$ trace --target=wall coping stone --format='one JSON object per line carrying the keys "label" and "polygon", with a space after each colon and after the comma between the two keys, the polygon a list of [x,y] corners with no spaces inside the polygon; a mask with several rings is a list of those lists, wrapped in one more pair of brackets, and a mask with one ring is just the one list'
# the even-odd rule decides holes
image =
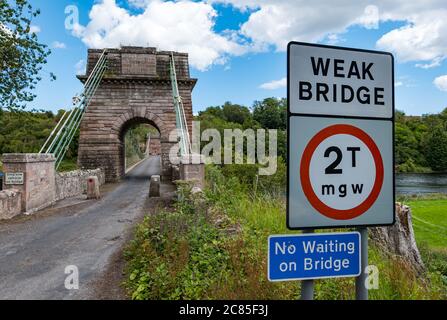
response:
{"label": "wall coping stone", "polygon": [[55,162],[55,158],[53,154],[47,154],[25,153],[10,153],[8,154],[3,154],[2,161],[4,163],[25,163],[46,162]]}

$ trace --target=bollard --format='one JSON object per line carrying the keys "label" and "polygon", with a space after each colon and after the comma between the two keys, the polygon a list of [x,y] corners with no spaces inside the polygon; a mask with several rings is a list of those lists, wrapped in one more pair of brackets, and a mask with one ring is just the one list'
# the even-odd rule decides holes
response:
{"label": "bollard", "polygon": [[151,178],[150,184],[149,197],[152,198],[156,197],[160,197],[160,176],[158,175],[153,175]]}
{"label": "bollard", "polygon": [[100,193],[99,184],[99,180],[97,176],[89,176],[87,180],[87,199],[95,199],[97,200],[101,198]]}

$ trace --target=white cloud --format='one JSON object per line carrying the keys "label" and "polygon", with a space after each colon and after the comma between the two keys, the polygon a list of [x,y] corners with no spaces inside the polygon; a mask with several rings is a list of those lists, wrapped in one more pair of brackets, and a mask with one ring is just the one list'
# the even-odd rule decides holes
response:
{"label": "white cloud", "polygon": [[429,63],[418,63],[414,66],[424,69],[427,69],[435,67],[440,66],[442,61],[446,58],[444,57],[438,57],[440,58],[435,58]]}
{"label": "white cloud", "polygon": [[[447,11],[445,0],[412,1],[408,0],[339,0],[335,5],[333,0],[310,1],[306,0],[209,0],[199,1],[187,0],[173,1],[151,0],[127,0],[130,5],[142,9],[140,14],[133,14],[116,4],[116,0],[101,0],[92,7],[90,14],[90,21],[86,26],[76,25],[73,31],[88,46],[93,48],[114,47],[129,45],[154,46],[164,50],[176,50],[190,53],[191,65],[200,70],[205,70],[211,65],[225,63],[230,56],[240,55],[252,51],[263,51],[272,48],[278,51],[284,51],[288,42],[292,40],[314,42],[338,43],[343,40],[340,36],[353,26],[359,26],[369,29],[378,27],[380,22],[389,21],[403,22],[403,26],[388,32],[378,40],[376,45],[380,49],[394,52],[400,62],[415,61],[418,67],[429,68],[438,66],[447,56]],[[217,3],[231,5],[238,9],[249,13],[249,18],[241,25],[239,30],[216,32],[214,28],[217,12],[212,6]]]}
{"label": "white cloud", "polygon": [[410,23],[398,29],[392,30],[380,38],[377,43],[379,48],[395,52],[399,60],[404,62],[411,61],[428,61],[424,64],[419,63],[416,66],[423,68],[429,68],[439,66],[441,61],[447,57],[447,24],[447,9],[443,10],[427,11],[422,14],[416,14],[409,19]]}
{"label": "white cloud", "polygon": [[253,50],[264,50],[271,46],[280,51],[285,51],[287,43],[291,40],[311,42],[333,41],[336,34],[345,33],[350,26],[358,25],[369,29],[378,27],[379,22],[390,21],[404,22],[404,26],[393,30],[384,35],[377,43],[378,48],[394,52],[400,61],[411,61],[424,62],[417,65],[424,68],[434,67],[447,57],[447,12],[445,0],[427,0],[423,1],[397,0],[393,1],[383,0],[372,1],[368,0],[340,0],[335,4],[333,0],[310,1],[304,0],[216,0],[212,2],[230,4],[242,10],[252,10],[248,20],[241,26],[241,34],[251,40],[251,46]]}
{"label": "white cloud", "polygon": [[121,45],[130,45],[153,46],[163,50],[175,50],[189,53],[191,65],[200,70],[205,70],[213,64],[223,64],[229,55],[240,55],[246,52],[245,48],[234,39],[234,33],[218,34],[213,30],[217,13],[211,4],[203,2],[195,2],[187,0],[177,2],[154,0],[148,2],[143,13],[133,15],[123,8],[119,7],[114,0],[104,0],[93,6],[89,14],[90,22],[85,26],[76,25],[72,33],[81,38],[88,47],[94,48],[117,47]]}
{"label": "white cloud", "polygon": [[36,33],[36,34],[41,32],[41,28],[39,26],[35,25],[31,25],[30,28],[29,32],[30,34],[35,33]]}
{"label": "white cloud", "polygon": [[327,40],[326,43],[330,45],[333,45],[338,44],[345,41],[345,39],[341,38],[339,34],[336,34],[332,33],[334,34],[330,34],[327,36]]}
{"label": "white cloud", "polygon": [[275,90],[281,88],[283,88],[287,86],[287,78],[283,78],[279,80],[274,80],[263,84],[261,85],[260,86],[261,89],[270,90]]}
{"label": "white cloud", "polygon": [[66,44],[62,42],[56,41],[54,41],[52,45],[53,48],[58,49],[64,49],[66,48]]}
{"label": "white cloud", "polygon": [[75,65],[76,74],[79,75],[85,74],[86,70],[86,61],[82,59],[83,60],[78,61]]}
{"label": "white cloud", "polygon": [[216,0],[216,2],[233,3],[235,7],[255,10],[241,28],[241,34],[253,41],[253,48],[261,50],[273,45],[279,51],[285,50],[288,42],[292,40],[311,42],[323,41],[328,36],[345,32],[349,26],[360,25],[370,28],[376,27],[378,16],[376,6],[371,6],[367,0],[351,1],[338,1],[335,6],[333,1],[323,0],[318,2],[302,0],[291,1],[287,0]]}
{"label": "white cloud", "polygon": [[446,91],[447,93],[447,75],[442,75],[444,76],[440,76],[436,78],[435,78],[433,82],[438,89],[442,91]]}
{"label": "white cloud", "polygon": [[395,83],[395,87],[399,87],[403,85],[403,82],[401,81],[396,81]]}

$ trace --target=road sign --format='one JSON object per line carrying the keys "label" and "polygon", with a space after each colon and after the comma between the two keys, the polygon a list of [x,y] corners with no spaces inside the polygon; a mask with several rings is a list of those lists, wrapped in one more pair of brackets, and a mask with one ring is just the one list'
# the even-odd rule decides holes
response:
{"label": "road sign", "polygon": [[287,222],[290,229],[310,229],[361,226],[392,225],[394,221],[394,105],[393,57],[388,53],[297,43],[290,43],[288,50],[289,67],[288,78],[288,185]]}
{"label": "road sign", "polygon": [[22,172],[16,172],[12,173],[6,173],[5,176],[5,185],[23,185],[24,183],[24,173]]}
{"label": "road sign", "polygon": [[289,61],[290,105],[290,113],[305,114],[330,115],[368,117],[393,119],[394,111],[394,95],[393,56],[389,53],[356,49],[291,42],[288,48]]}
{"label": "road sign", "polygon": [[277,235],[269,237],[268,243],[269,247],[268,266],[268,277],[270,281],[280,281],[303,280],[340,277],[355,277],[359,275],[361,270],[360,265],[360,235],[357,231],[347,233],[333,233],[290,235]]}

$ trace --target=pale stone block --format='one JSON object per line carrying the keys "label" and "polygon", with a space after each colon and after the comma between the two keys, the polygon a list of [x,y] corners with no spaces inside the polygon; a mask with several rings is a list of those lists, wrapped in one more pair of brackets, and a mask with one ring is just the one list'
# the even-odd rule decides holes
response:
{"label": "pale stone block", "polygon": [[101,198],[100,191],[100,185],[99,180],[97,176],[89,176],[87,180],[87,199],[95,199],[97,200]]}
{"label": "pale stone block", "polygon": [[153,175],[151,178],[150,184],[149,197],[152,198],[160,197],[160,176],[158,175]]}

